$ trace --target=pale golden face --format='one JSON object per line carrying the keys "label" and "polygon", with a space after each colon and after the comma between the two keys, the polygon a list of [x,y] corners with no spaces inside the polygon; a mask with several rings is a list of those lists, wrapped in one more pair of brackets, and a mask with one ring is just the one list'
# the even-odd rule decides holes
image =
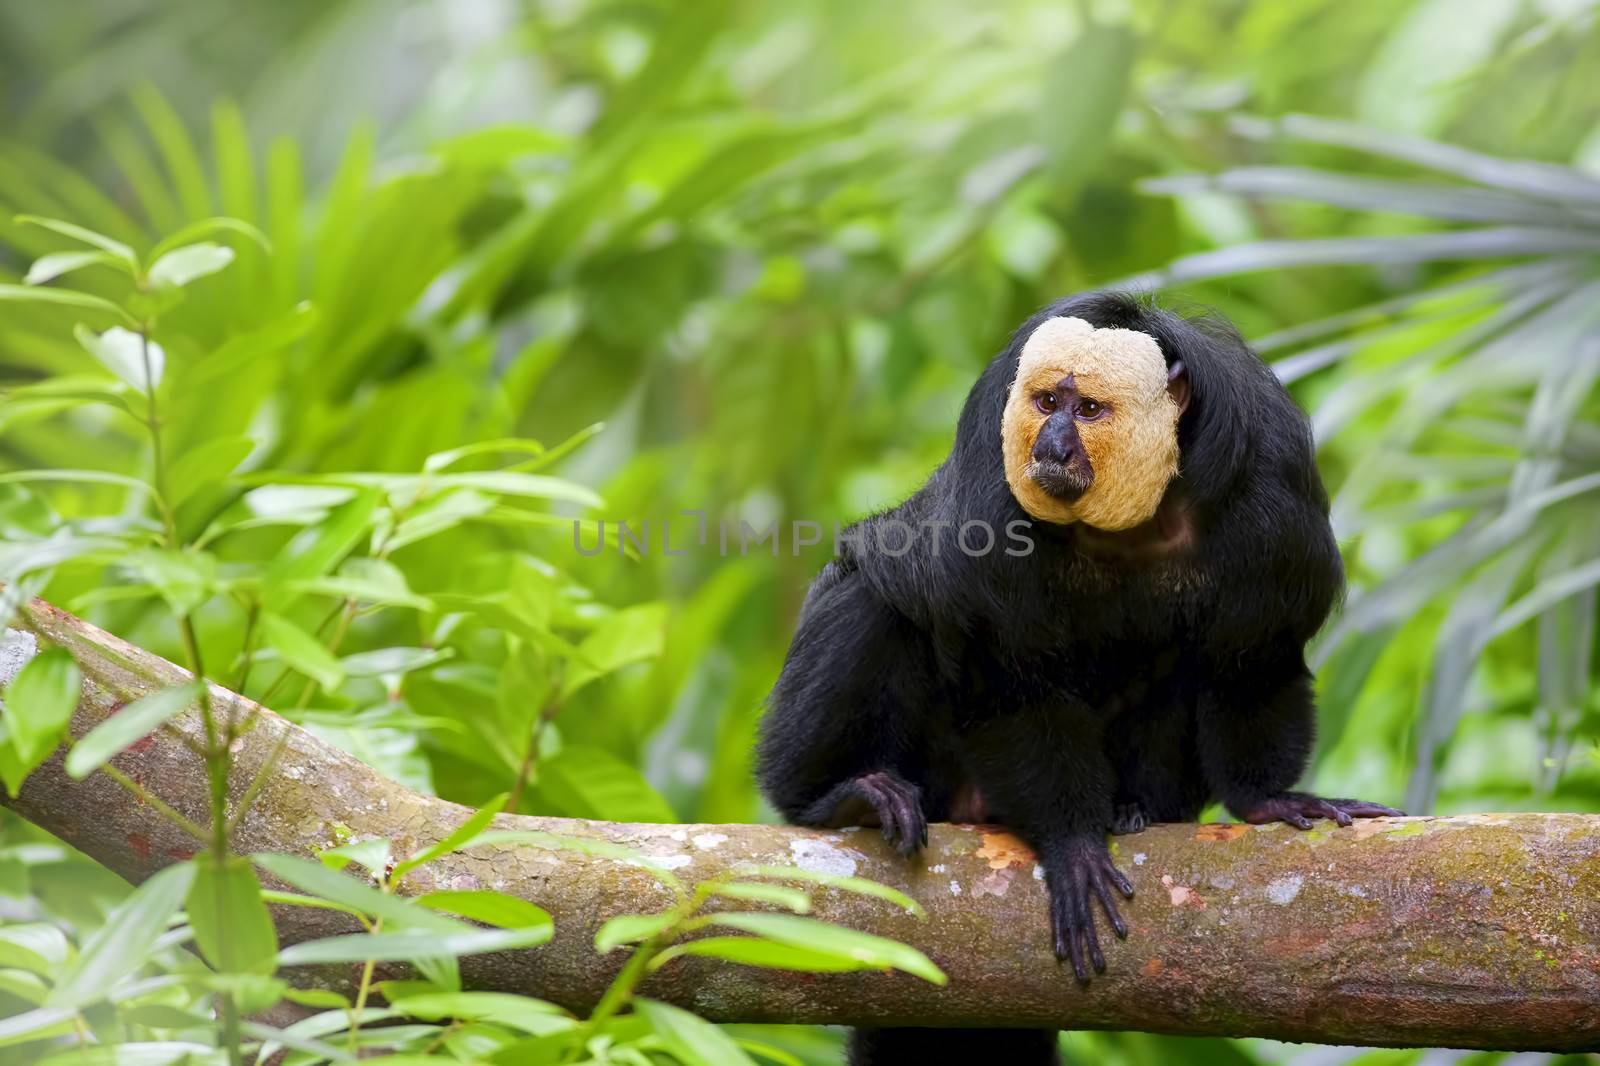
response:
{"label": "pale golden face", "polygon": [[[1182,410],[1167,390],[1167,365],[1155,338],[1139,331],[1095,328],[1080,318],[1047,319],[1025,342],[1002,420],[1003,449],[1007,484],[1022,507],[1037,520],[1061,524],[1080,522],[1111,532],[1130,528],[1152,518],[1178,466],[1177,421]],[[1057,422],[1052,433],[1057,437],[1068,429],[1075,432],[1093,479],[1080,494],[1063,492],[1050,464],[1035,457],[1035,445],[1051,417],[1072,419],[1070,428]],[[1052,409],[1051,398],[1061,396],[1063,383],[1079,405],[1074,412]],[[1081,464],[1074,464],[1074,473],[1082,478]]]}

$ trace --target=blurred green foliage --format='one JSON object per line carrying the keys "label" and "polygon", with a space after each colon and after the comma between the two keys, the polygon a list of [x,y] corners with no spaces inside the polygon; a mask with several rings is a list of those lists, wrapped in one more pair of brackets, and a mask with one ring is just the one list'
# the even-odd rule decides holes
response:
{"label": "blurred green foliage", "polygon": [[[1017,321],[1057,294],[1134,277],[1235,319],[1313,412],[1352,581],[1351,604],[1318,645],[1324,728],[1314,787],[1441,811],[1510,807],[1600,810],[1594,653],[1600,350],[1600,32],[1594,0],[1264,0],[954,3],[369,2],[130,2],[0,9],[0,283],[19,283],[35,258],[84,246],[13,215],[70,219],[148,252],[158,238],[222,215],[260,229],[194,231],[236,257],[160,314],[169,461],[187,481],[175,518],[204,561],[184,569],[136,545],[150,518],[124,484],[0,484],[0,579],[18,579],[136,643],[182,658],[169,603],[192,598],[211,671],[407,782],[474,805],[514,788],[522,810],[620,819],[748,820],[764,815],[750,781],[750,740],[809,578],[829,552],[827,529],[903,497],[943,458],[965,390]],[[71,335],[72,309],[0,302],[0,471],[81,470],[148,478],[153,458],[137,423],[79,402],[112,379]],[[1293,1058],[1288,1048],[1080,1034],[1068,1043],[1084,1055],[1129,1061]],[[82,918],[115,894],[100,873],[58,894],[60,862],[26,865],[4,853],[0,889]],[[821,523],[820,545],[719,553],[718,523]],[[683,554],[615,550],[616,519],[671,530]],[[121,301],[131,282],[95,263],[62,282]],[[580,553],[571,519],[607,520],[607,551]]]}

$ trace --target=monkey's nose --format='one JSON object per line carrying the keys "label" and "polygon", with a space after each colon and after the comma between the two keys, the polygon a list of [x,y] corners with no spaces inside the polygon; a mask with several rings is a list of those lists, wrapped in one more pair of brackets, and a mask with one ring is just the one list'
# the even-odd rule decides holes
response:
{"label": "monkey's nose", "polygon": [[1074,441],[1064,435],[1042,434],[1037,438],[1032,451],[1032,457],[1036,462],[1067,466],[1079,457],[1079,450]]}

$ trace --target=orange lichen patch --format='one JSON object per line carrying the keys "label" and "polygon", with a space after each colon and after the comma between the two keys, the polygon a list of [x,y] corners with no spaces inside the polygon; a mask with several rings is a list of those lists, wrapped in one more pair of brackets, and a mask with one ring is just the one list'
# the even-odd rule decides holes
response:
{"label": "orange lichen patch", "polygon": [[1242,824],[1210,823],[1199,825],[1196,830],[1194,839],[1201,841],[1224,842],[1233,840],[1245,835],[1249,830],[1249,826]]}
{"label": "orange lichen patch", "polygon": [[1171,905],[1177,907],[1188,907],[1196,909],[1205,909],[1207,905],[1203,897],[1193,889],[1188,886],[1176,884],[1170,875],[1163,875],[1161,879],[1162,884],[1167,888]]}
{"label": "orange lichen patch", "polygon": [[1161,959],[1152,957],[1139,970],[1140,975],[1146,977],[1153,977],[1161,974],[1165,967]]}
{"label": "orange lichen patch", "polygon": [[1035,857],[1030,848],[1016,836],[1004,831],[984,832],[982,845],[976,852],[977,856],[986,859],[991,870],[1001,870],[1013,865],[1023,865],[1033,862]]}

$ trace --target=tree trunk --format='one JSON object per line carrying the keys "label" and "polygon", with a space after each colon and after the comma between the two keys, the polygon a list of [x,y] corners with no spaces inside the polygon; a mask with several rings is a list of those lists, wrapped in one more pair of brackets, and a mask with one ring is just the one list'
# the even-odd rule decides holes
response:
{"label": "tree trunk", "polygon": [[[817,892],[817,916],[907,942],[927,953],[951,978],[943,989],[901,973],[793,974],[683,957],[651,976],[643,991],[719,1021],[909,1025],[988,1025],[1124,1029],[1352,1044],[1572,1051],[1600,1046],[1600,817],[1568,814],[1488,814],[1441,818],[1379,819],[1303,832],[1284,826],[1166,825],[1116,839],[1114,856],[1136,885],[1126,943],[1104,937],[1109,972],[1082,990],[1050,951],[1044,884],[1032,856],[1015,838],[990,826],[935,826],[925,851],[908,864],[873,833],[742,825],[647,825],[501,815],[495,826],[606,839],[665,859],[685,881],[701,880],[748,861],[862,876],[901,888],[925,905],[925,922],[883,902],[830,889]],[[532,900],[555,915],[556,937],[542,948],[462,959],[469,985],[532,994],[580,1011],[591,1008],[627,953],[594,954],[593,933],[610,916],[663,909],[671,897],[648,873],[618,860],[524,846],[464,850],[408,878],[408,890],[491,887]],[[241,716],[234,798],[286,735],[281,761],[234,840],[239,851],[308,854],[341,841],[376,836],[392,839],[399,855],[440,838],[471,813],[461,806],[412,792],[265,709],[214,686],[218,707]],[[7,805],[133,882],[193,853],[194,841],[101,773],[77,783],[64,775],[58,752]],[[72,728],[79,737],[130,699],[188,678],[184,670],[37,600],[0,643],[0,683],[47,642],[68,648],[84,669],[84,691]],[[208,812],[202,763],[176,735],[201,738],[199,718],[192,711],[115,760],[118,767],[166,803],[202,825]],[[336,912],[282,907],[275,916],[285,944],[351,930]],[[313,979],[335,986],[352,975],[322,971]]]}

